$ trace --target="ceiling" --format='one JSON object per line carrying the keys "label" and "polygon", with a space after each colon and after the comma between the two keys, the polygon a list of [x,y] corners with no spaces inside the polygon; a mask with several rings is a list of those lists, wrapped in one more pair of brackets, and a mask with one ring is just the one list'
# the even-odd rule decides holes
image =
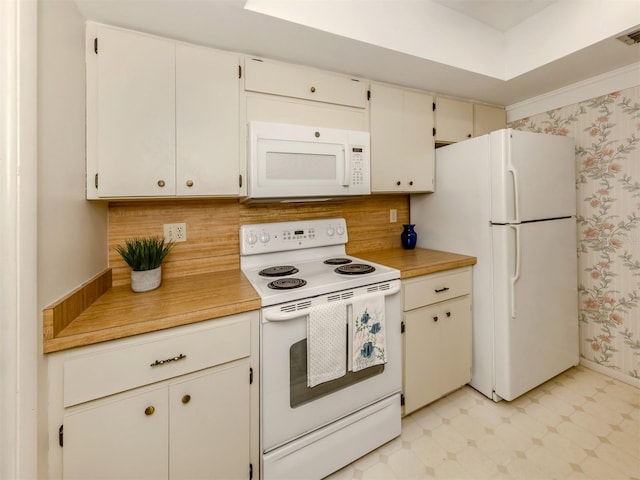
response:
{"label": "ceiling", "polygon": [[73,0],[86,19],[227,50],[306,65],[482,102],[507,106],[640,61],[640,44],[629,47],[614,37],[640,26],[640,2],[635,0],[173,0]]}

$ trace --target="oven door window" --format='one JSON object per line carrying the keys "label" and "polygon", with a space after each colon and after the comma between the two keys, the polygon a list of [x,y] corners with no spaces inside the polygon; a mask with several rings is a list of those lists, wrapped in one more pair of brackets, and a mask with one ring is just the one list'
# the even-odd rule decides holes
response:
{"label": "oven door window", "polygon": [[347,371],[346,375],[337,379],[311,387],[307,387],[307,340],[306,338],[295,343],[290,347],[289,354],[290,378],[290,404],[291,408],[295,408],[329,394],[384,372],[384,365],[373,366],[357,372]]}

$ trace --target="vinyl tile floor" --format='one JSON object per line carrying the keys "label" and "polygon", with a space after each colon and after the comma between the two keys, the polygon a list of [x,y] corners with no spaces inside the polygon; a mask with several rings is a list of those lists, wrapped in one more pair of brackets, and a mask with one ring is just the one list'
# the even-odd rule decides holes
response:
{"label": "vinyl tile floor", "polygon": [[329,476],[329,480],[408,479],[557,479],[640,480],[640,389],[578,365],[511,402],[493,402],[470,387],[466,386],[431,404],[403,418],[400,436]]}

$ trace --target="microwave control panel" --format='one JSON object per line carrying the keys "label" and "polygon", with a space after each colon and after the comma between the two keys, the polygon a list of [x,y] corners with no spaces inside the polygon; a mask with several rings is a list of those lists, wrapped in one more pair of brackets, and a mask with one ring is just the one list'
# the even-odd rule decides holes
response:
{"label": "microwave control panel", "polygon": [[365,148],[361,146],[350,146],[351,182],[352,185],[360,185],[364,184],[365,180],[364,169],[364,158]]}

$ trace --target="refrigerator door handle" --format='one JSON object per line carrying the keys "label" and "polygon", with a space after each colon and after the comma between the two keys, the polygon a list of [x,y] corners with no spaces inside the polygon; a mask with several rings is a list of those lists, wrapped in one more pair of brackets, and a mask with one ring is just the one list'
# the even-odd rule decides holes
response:
{"label": "refrigerator door handle", "polygon": [[511,278],[510,292],[511,314],[512,318],[516,318],[515,291],[515,284],[519,279],[520,275],[521,253],[521,248],[520,227],[517,225],[509,225],[514,230],[515,236],[515,270],[513,275]]}
{"label": "refrigerator door handle", "polygon": [[517,171],[509,158],[508,170],[511,174],[513,179],[513,188],[514,218],[513,222],[520,223],[519,208],[519,203],[518,199],[519,197],[518,186],[519,184]]}

